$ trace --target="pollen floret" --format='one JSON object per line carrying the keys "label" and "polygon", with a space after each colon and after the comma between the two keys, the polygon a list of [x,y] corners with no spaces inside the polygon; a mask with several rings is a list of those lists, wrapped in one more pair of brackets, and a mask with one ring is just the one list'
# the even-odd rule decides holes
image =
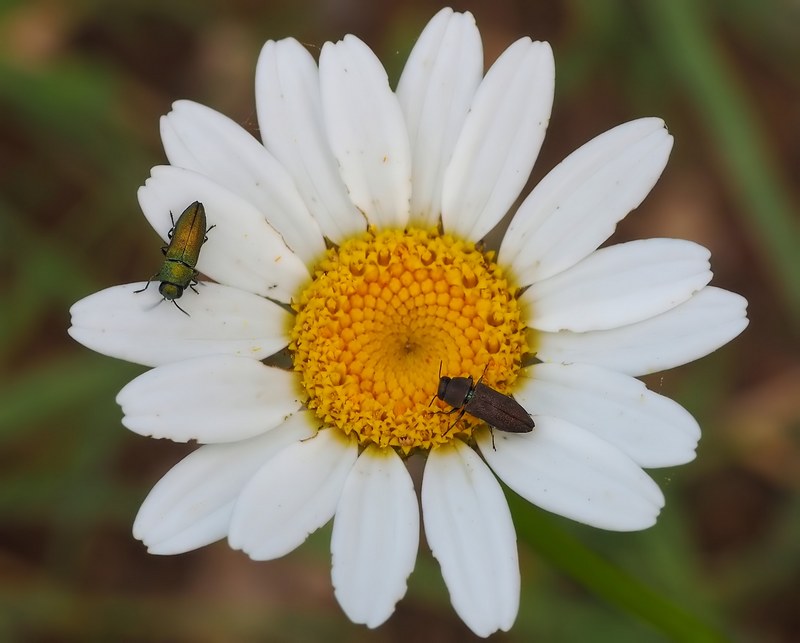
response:
{"label": "pollen floret", "polygon": [[290,346],[294,354],[294,365],[309,396],[309,405],[325,423],[357,436],[362,445],[393,446],[407,453],[414,448],[431,448],[457,436],[468,436],[480,422],[466,415],[456,423],[457,415],[441,412],[450,408],[441,403],[431,404],[437,390],[440,368],[442,375],[484,377],[484,382],[502,392],[509,391],[527,347],[520,309],[515,293],[490,253],[483,253],[473,244],[434,230],[413,229],[372,231],[328,251],[313,271],[313,280],[293,305],[297,313]]}

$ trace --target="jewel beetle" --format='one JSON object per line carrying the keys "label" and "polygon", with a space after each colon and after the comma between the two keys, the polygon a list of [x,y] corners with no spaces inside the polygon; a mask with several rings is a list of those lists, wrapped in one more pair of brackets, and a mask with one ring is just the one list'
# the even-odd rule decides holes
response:
{"label": "jewel beetle", "polygon": [[197,272],[196,267],[202,245],[207,240],[206,233],[215,226],[208,228],[205,210],[202,203],[196,201],[185,209],[176,222],[173,218],[173,226],[169,233],[169,244],[161,248],[165,259],[159,271],[148,280],[144,288],[135,292],[142,292],[148,288],[151,281],[156,280],[160,282],[159,291],[164,300],[172,301],[178,309],[188,315],[186,311],[178,305],[176,300],[180,298],[187,286],[195,290]]}
{"label": "jewel beetle", "polygon": [[510,396],[502,393],[482,383],[483,375],[473,384],[473,377],[449,377],[440,375],[436,397],[455,408],[448,413],[459,413],[456,423],[466,413],[484,421],[493,428],[510,433],[526,433],[534,430],[535,424],[527,410]]}

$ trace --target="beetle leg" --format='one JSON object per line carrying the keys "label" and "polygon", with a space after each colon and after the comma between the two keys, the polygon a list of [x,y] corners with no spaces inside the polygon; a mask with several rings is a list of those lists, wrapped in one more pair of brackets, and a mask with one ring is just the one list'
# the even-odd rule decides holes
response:
{"label": "beetle leg", "polygon": [[179,310],[185,314],[185,315],[190,316],[190,314],[177,304],[177,301],[173,299],[172,302]]}
{"label": "beetle leg", "polygon": [[457,412],[461,411],[462,415],[465,411],[464,412],[463,407],[454,407],[447,411],[443,410],[436,411],[433,413],[438,414],[445,414],[450,415]]}
{"label": "beetle leg", "polygon": [[154,275],[149,279],[148,280],[144,288],[132,292],[136,293],[139,293],[145,291],[149,286],[149,285],[153,279],[157,276],[157,275],[158,274]]}
{"label": "beetle leg", "polygon": [[[456,408],[458,409],[454,409],[454,411],[461,411],[456,419],[450,426],[445,433],[445,437],[461,419],[466,412],[467,411],[463,408]],[[448,415],[452,412],[447,412]]]}
{"label": "beetle leg", "polygon": [[189,287],[197,294],[199,294],[195,287],[198,283],[197,276],[200,272],[194,269],[194,273],[192,279],[189,284]]}

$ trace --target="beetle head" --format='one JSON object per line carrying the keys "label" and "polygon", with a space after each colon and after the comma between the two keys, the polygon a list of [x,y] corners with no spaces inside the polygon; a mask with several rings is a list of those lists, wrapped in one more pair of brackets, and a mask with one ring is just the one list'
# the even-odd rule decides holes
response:
{"label": "beetle head", "polygon": [[159,287],[159,291],[164,299],[172,301],[181,297],[183,292],[184,288],[175,284],[167,282],[162,282]]}
{"label": "beetle head", "polygon": [[469,401],[470,395],[473,389],[473,381],[472,377],[459,377],[451,378],[443,375],[440,380],[437,396],[451,406],[458,408],[462,407]]}
{"label": "beetle head", "polygon": [[448,386],[451,381],[451,377],[444,376],[440,378],[438,389],[436,396],[440,399],[444,401],[446,397],[447,393]]}

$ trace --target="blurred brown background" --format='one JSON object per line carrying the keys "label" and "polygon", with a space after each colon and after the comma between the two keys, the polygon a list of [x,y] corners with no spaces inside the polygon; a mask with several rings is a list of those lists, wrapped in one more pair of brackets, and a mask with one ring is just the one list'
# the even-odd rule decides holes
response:
{"label": "blurred brown background", "polygon": [[[322,43],[354,32],[378,52],[394,84],[417,34],[443,3],[349,0],[283,2],[242,0],[188,1],[6,0],[0,4],[0,348],[0,641],[407,641],[459,641],[473,638],[452,611],[435,561],[422,551],[406,597],[389,623],[374,632],[349,623],[335,603],[330,583],[328,528],[283,560],[258,564],[220,543],[179,557],[151,557],[129,533],[138,506],[157,479],[192,447],[138,437],[124,430],[113,396],[142,369],[91,353],[67,338],[68,308],[74,301],[106,286],[145,279],[159,262],[159,242],[139,211],[135,194],[152,166],[165,162],[158,135],[158,119],[177,98],[195,99],[225,113],[257,135],[252,79],[258,52],[265,39],[295,36],[316,54]],[[656,527],[640,534],[611,534],[552,518],[515,501],[523,579],[522,607],[514,629],[497,640],[521,641],[800,640],[800,358],[800,270],[798,220],[800,173],[800,2],[735,0],[623,2],[494,0],[454,5],[473,12],[483,37],[487,65],[520,35],[552,42],[556,60],[556,95],[551,124],[530,185],[580,144],[619,123],[643,116],[663,116],[677,141],[667,171],[645,204],[620,225],[615,240],[657,236],[685,237],[711,248],[714,284],[741,293],[749,299],[750,328],[729,346],[694,364],[648,378],[650,387],[683,403],[705,429],[696,461],[679,469],[651,472],[667,493],[667,505]],[[536,546],[537,520],[544,520],[705,627],[667,630],[625,596],[627,589],[597,567],[588,581],[558,559],[559,542]],[[650,604],[664,622],[672,618],[656,601]]]}

